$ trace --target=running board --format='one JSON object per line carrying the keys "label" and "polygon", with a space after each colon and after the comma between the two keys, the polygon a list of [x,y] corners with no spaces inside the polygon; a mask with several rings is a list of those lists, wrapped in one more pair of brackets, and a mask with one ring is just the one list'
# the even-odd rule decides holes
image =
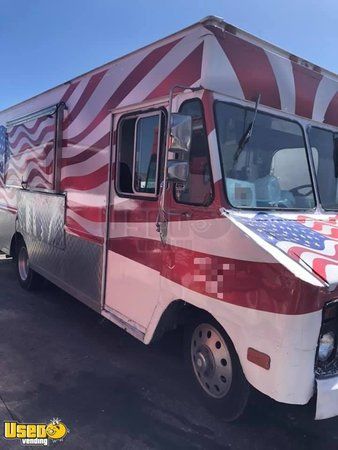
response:
{"label": "running board", "polygon": [[101,312],[102,316],[103,316],[141,341],[144,342],[145,333],[145,329],[131,320],[126,318],[121,314],[114,310],[106,306]]}

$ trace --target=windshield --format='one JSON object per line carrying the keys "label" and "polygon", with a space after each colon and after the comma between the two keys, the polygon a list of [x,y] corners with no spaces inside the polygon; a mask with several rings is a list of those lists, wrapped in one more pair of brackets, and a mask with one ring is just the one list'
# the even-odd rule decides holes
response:
{"label": "windshield", "polygon": [[302,128],[297,123],[264,113],[258,112],[255,120],[250,138],[243,147],[241,143],[249,126],[253,122],[254,112],[246,108],[217,101],[215,105],[216,126],[225,186],[229,202],[232,206],[242,208],[305,209],[314,208],[315,202]]}
{"label": "windshield", "polygon": [[317,178],[320,200],[324,209],[331,210],[338,210],[338,132],[334,133],[333,131],[312,127],[309,131],[309,135]]}

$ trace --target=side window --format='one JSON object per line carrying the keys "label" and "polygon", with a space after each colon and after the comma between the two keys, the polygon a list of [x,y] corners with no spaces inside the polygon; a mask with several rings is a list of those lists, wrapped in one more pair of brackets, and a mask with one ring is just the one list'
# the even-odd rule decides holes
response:
{"label": "side window", "polygon": [[155,197],[158,193],[159,158],[161,143],[161,135],[164,128],[163,119],[163,113],[159,112],[141,114],[137,116],[131,116],[122,118],[119,124],[118,129],[117,160],[116,188],[119,193],[133,196],[137,195]]}
{"label": "side window", "polygon": [[198,98],[184,102],[181,106],[180,111],[183,114],[187,114],[192,116],[193,124],[193,130],[189,164],[189,178],[182,192],[181,186],[176,185],[175,192],[175,197],[177,202],[187,204],[202,205],[206,206],[210,204],[213,198],[213,185],[211,171],[208,142],[204,119],[203,107],[202,103]]}
{"label": "side window", "polygon": [[19,118],[6,122],[8,150],[6,157],[5,181],[7,186],[20,188],[24,186],[28,189],[35,189],[47,191],[59,190],[58,182],[60,177],[60,168],[57,161],[61,151],[61,130],[58,125],[62,123],[63,108],[63,104],[58,104]]}
{"label": "side window", "polygon": [[145,196],[156,196],[158,192],[159,155],[161,143],[162,124],[163,114],[160,112],[155,112],[142,115],[122,118],[118,127],[117,160],[117,168],[116,185],[118,193],[134,196],[134,195]]}
{"label": "side window", "polygon": [[150,193],[155,194],[157,181],[158,169],[159,131],[159,116],[149,116],[137,119],[136,130],[135,163],[134,178],[134,190],[139,193]]}

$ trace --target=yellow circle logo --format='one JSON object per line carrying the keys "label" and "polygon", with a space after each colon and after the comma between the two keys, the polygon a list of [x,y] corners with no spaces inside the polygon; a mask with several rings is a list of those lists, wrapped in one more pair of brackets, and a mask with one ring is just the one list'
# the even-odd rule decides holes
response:
{"label": "yellow circle logo", "polygon": [[58,440],[64,438],[68,432],[68,430],[64,423],[60,421],[53,421],[49,423],[48,422],[46,429],[46,433],[48,437],[54,440]]}

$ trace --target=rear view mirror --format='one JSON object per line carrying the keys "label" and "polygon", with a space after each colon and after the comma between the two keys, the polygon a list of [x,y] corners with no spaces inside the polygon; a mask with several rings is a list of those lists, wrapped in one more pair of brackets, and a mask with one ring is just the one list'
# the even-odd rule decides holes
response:
{"label": "rear view mirror", "polygon": [[189,169],[189,154],[191,145],[192,133],[192,118],[190,115],[186,115],[175,113],[171,113],[170,132],[170,141],[168,150],[167,173],[167,180],[176,183],[185,183],[188,181]]}
{"label": "rear view mirror", "polygon": [[[171,116],[170,130],[170,134],[171,142],[169,147],[169,151],[173,152],[182,153],[186,152],[187,154],[190,150],[192,134],[192,117],[189,115],[185,115],[176,113],[172,113]],[[183,159],[187,159],[183,154]]]}

